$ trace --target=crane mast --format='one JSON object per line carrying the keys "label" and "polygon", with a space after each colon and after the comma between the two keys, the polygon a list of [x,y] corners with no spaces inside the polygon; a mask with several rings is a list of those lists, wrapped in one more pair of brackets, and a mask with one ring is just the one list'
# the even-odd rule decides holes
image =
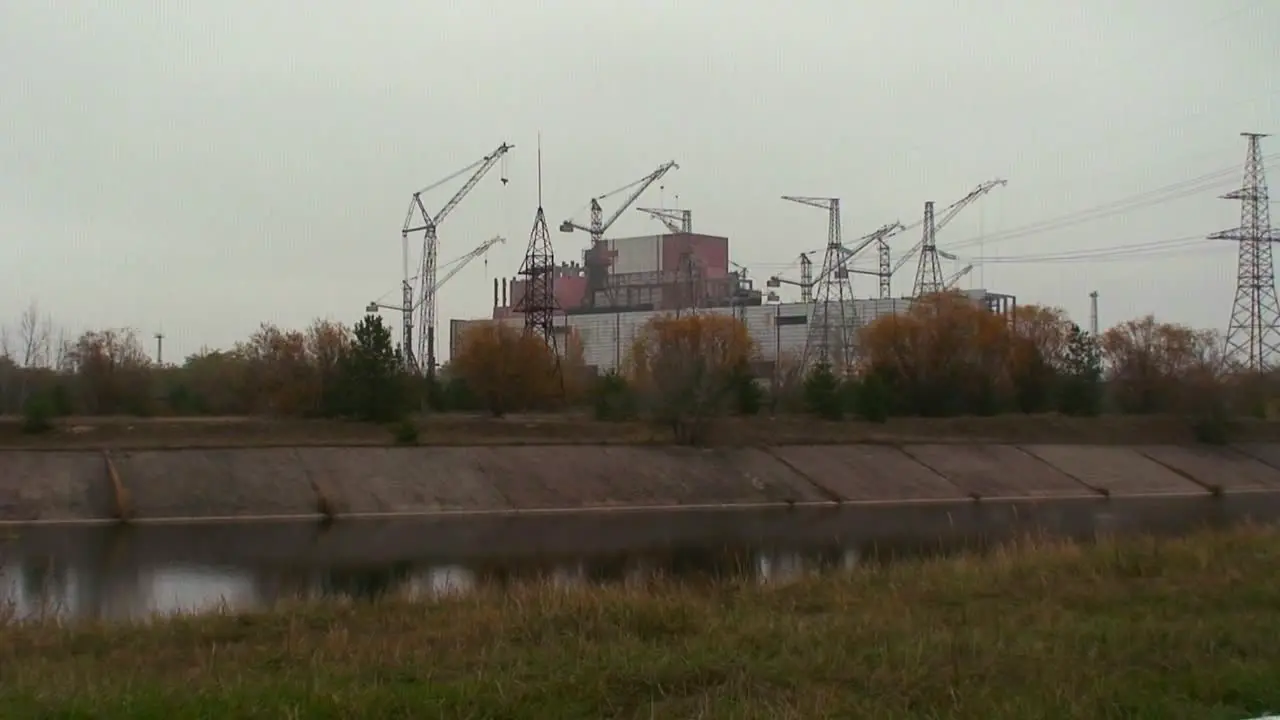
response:
{"label": "crane mast", "polygon": [[[402,349],[406,370],[435,374],[435,335],[437,316],[436,290],[439,284],[437,280],[438,227],[514,145],[503,142],[493,151],[474,163],[433,184],[413,193],[402,229],[402,251],[405,278],[402,285]],[[472,174],[437,213],[433,214],[428,211],[422,199],[423,194],[467,173]],[[421,269],[418,274],[419,294],[415,301],[409,273],[408,235],[423,232]],[[416,346],[414,342],[414,312],[418,309]],[[505,186],[509,180],[504,173],[502,182]]]}
{"label": "crane mast", "polygon": [[[594,305],[596,291],[608,290],[608,277],[612,261],[612,254],[604,244],[604,234],[616,221],[651,185],[673,169],[679,169],[675,160],[660,165],[657,169],[640,179],[590,200],[590,226],[584,226],[570,219],[561,222],[560,232],[584,231],[590,235],[591,243],[584,259],[587,275],[586,304]],[[606,219],[599,201],[628,190],[632,190],[612,215]]]}

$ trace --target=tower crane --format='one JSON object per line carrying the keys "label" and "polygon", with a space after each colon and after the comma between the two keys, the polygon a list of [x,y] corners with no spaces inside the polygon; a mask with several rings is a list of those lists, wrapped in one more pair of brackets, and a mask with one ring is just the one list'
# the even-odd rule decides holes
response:
{"label": "tower crane", "polygon": [[[431,288],[433,294],[474,260],[483,256],[495,245],[501,243],[505,244],[506,240],[503,236],[494,236],[472,250],[446,264],[447,272],[435,282]],[[403,310],[401,306],[388,305],[377,301],[371,301],[366,307],[366,312],[373,313],[380,309],[397,310]],[[411,312],[417,311],[425,300],[421,297],[410,308]],[[416,276],[410,280],[417,280]]]}
{"label": "tower crane", "polygon": [[[886,275],[881,271],[864,270],[848,267],[848,263],[860,253],[872,244],[887,246],[886,239],[901,232],[905,229],[901,222],[896,221],[885,225],[870,233],[855,240],[852,248],[841,246],[837,249],[843,257],[842,268],[849,272],[881,277],[882,293]],[[775,276],[768,281],[768,287],[777,287],[781,284],[798,285],[803,293],[810,291],[813,285],[820,282],[829,274],[829,270],[825,270],[816,278],[809,277],[812,266],[806,254],[801,254],[802,277],[800,281],[791,280]],[[808,301],[802,295],[802,303]]]}
{"label": "tower crane", "polygon": [[[514,146],[504,142],[493,151],[474,163],[433,184],[413,193],[402,228],[402,248],[404,275],[402,286],[402,344],[405,366],[408,370],[433,374],[435,369],[435,334],[437,315],[436,290],[441,283],[437,282],[438,227],[444,220],[476,186],[480,181]],[[439,211],[433,214],[428,211],[422,200],[422,195],[469,172],[473,173]],[[416,232],[424,232],[421,266],[418,276],[419,292],[416,302],[409,274],[408,235]],[[416,345],[414,343],[414,311],[419,308]],[[509,182],[504,172],[501,179],[504,186]],[[418,364],[425,361],[425,368]]]}
{"label": "tower crane", "polygon": [[692,233],[691,209],[637,208],[638,212],[643,212],[663,223],[671,233]]}
{"label": "tower crane", "polygon": [[812,301],[812,289],[814,285],[814,280],[812,274],[812,262],[807,253],[801,253],[798,258],[802,277],[799,281],[783,278],[777,275],[771,276],[766,282],[766,288],[778,288],[783,284],[793,285],[800,288],[801,295],[800,302],[806,304]]}
{"label": "tower crane", "polygon": [[[904,226],[898,220],[881,227],[871,233],[856,239],[852,248],[841,246],[839,250],[843,257],[841,267],[849,272],[876,276],[881,278],[881,286],[885,284],[884,275],[882,271],[861,270],[847,266],[855,257],[872,244],[876,244],[881,247],[887,246],[887,239],[905,230]],[[827,273],[823,272],[813,282],[821,282]]]}
{"label": "tower crane", "polygon": [[[679,169],[674,160],[661,165],[655,170],[642,178],[590,200],[590,226],[585,226],[570,219],[562,222],[559,229],[563,232],[583,231],[590,234],[591,244],[584,260],[587,277],[586,301],[588,306],[594,305],[596,291],[607,289],[611,255],[604,244],[604,233],[638,198],[651,185],[673,169]],[[599,201],[628,190],[631,192],[606,220]]]}

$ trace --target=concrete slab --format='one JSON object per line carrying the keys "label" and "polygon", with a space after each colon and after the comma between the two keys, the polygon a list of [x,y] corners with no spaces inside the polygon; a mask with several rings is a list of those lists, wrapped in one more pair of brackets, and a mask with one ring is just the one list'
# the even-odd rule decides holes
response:
{"label": "concrete slab", "polygon": [[1280,490],[1280,470],[1237,450],[1207,446],[1183,446],[1161,445],[1157,446],[1141,446],[1137,448],[1144,455],[1188,477],[1207,488],[1219,488],[1224,492],[1245,492],[1263,490]]}
{"label": "concrete slab", "polygon": [[111,518],[114,513],[114,499],[103,455],[96,451],[36,451],[14,450],[0,452],[0,521],[78,520]]}
{"label": "concrete slab", "polygon": [[772,454],[846,502],[957,500],[967,498],[969,494],[907,454],[899,447],[884,445],[827,445],[823,446],[781,446],[771,450]]}
{"label": "concrete slab", "polygon": [[1183,494],[1208,494],[1208,490],[1180,475],[1176,472],[1130,448],[1118,446],[1057,445],[1023,445],[1022,449],[1091,487],[1102,489],[1112,496],[1132,495],[1145,496]]}
{"label": "concrete slab", "polygon": [[1045,498],[1093,495],[1097,493],[1071,477],[1015,446],[1003,445],[920,444],[903,446],[906,452],[968,493],[980,498]]}
{"label": "concrete slab", "polygon": [[704,501],[712,504],[742,502],[832,502],[836,499],[803,477],[765,450],[750,448],[707,450],[687,448],[666,448],[661,451],[668,459],[671,473],[681,479],[684,487],[697,504]]}
{"label": "concrete slab", "polygon": [[139,519],[199,517],[235,517],[273,515],[307,515],[317,513],[317,500],[294,448],[193,449],[112,452],[112,459],[122,484],[127,491],[134,514]]}
{"label": "concrete slab", "polygon": [[1272,443],[1247,443],[1234,446],[1236,449],[1256,459],[1273,468],[1280,469],[1280,444]]}
{"label": "concrete slab", "polygon": [[327,448],[297,448],[297,453],[307,477],[328,495],[336,513],[408,513],[454,511],[477,511],[510,509],[510,503],[487,480],[483,457],[495,449],[448,447],[331,447]]}
{"label": "concrete slab", "polygon": [[[597,505],[627,505],[644,493],[626,491],[649,489],[653,494],[665,495],[650,478],[644,478],[645,488],[614,487],[614,480],[632,481],[632,486],[640,479],[627,476],[618,478],[615,463],[584,462],[581,453],[573,453],[574,448],[526,446],[502,448],[496,452],[477,451],[477,464],[485,482],[508,501],[512,509],[546,509],[579,507]],[[619,463],[643,463],[643,458],[635,458],[631,448],[598,448],[611,456]]]}
{"label": "concrete slab", "polygon": [[595,446],[527,446],[477,450],[486,479],[517,508],[577,508],[633,506],[744,504],[768,502],[818,502],[830,499],[765,451],[753,449],[713,450]]}

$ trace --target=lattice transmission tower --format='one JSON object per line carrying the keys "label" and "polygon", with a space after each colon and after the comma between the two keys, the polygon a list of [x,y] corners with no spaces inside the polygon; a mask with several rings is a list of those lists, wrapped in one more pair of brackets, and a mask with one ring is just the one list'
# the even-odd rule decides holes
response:
{"label": "lattice transmission tower", "polygon": [[934,205],[934,201],[925,201],[922,227],[922,240],[916,275],[913,286],[913,297],[919,297],[940,292],[943,288],[943,279],[936,241],[936,231]]}
{"label": "lattice transmission tower", "polygon": [[1238,243],[1238,274],[1236,291],[1225,342],[1225,356],[1253,371],[1262,372],[1275,368],[1280,351],[1280,303],[1277,299],[1272,247],[1278,236],[1270,226],[1269,201],[1260,140],[1267,135],[1256,133],[1242,133],[1248,143],[1242,188],[1221,197],[1241,201],[1241,218],[1239,227],[1209,235],[1210,239],[1229,240]]}
{"label": "lattice transmission tower", "polygon": [[538,195],[539,201],[525,256],[518,274],[526,279],[523,295],[516,304],[515,311],[523,313],[525,331],[541,336],[559,359],[554,320],[559,307],[555,296],[554,287],[556,269],[553,249],[542,203],[541,178],[541,152],[539,140],[538,159]]}
{"label": "lattice transmission tower", "polygon": [[840,202],[838,198],[784,196],[783,199],[827,210],[829,218],[828,240],[822,267],[812,291],[814,305],[809,321],[809,328],[801,367],[808,368],[811,363],[828,365],[836,374],[847,374],[852,370],[858,323],[849,273],[846,264],[841,231]]}

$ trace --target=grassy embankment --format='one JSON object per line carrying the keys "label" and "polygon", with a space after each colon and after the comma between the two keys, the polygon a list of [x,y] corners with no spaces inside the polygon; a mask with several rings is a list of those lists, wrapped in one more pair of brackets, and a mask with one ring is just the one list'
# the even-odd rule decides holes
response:
{"label": "grassy embankment", "polygon": [[[753,445],[814,443],[983,441],[987,442],[1117,444],[1192,443],[1197,441],[1186,418],[1159,416],[1105,416],[1094,418],[1073,418],[1055,415],[942,418],[894,418],[883,424],[859,422],[827,422],[795,415],[722,418],[717,424],[711,442],[723,445]],[[216,418],[69,418],[59,420],[53,432],[36,435],[23,434],[20,418],[0,417],[0,447],[43,447],[48,448],[366,445],[393,445],[393,430],[380,425],[320,420],[295,420],[242,417]],[[641,422],[600,422],[578,414],[525,415],[496,419],[480,415],[444,414],[417,419],[420,445],[586,444],[635,444],[670,443],[669,431]],[[1243,419],[1234,424],[1232,440],[1280,442],[1280,422]]]}
{"label": "grassy embankment", "polygon": [[977,720],[1182,718],[1240,720],[1280,708],[1280,531],[1251,529],[1172,541],[1127,541],[1090,547],[1030,544],[989,557],[911,562],[775,587],[665,584],[569,591],[541,585],[427,603],[311,604],[258,615],[178,618],[143,627],[12,625],[0,627],[0,717],[187,718],[759,718],[778,719],[951,717]]}

